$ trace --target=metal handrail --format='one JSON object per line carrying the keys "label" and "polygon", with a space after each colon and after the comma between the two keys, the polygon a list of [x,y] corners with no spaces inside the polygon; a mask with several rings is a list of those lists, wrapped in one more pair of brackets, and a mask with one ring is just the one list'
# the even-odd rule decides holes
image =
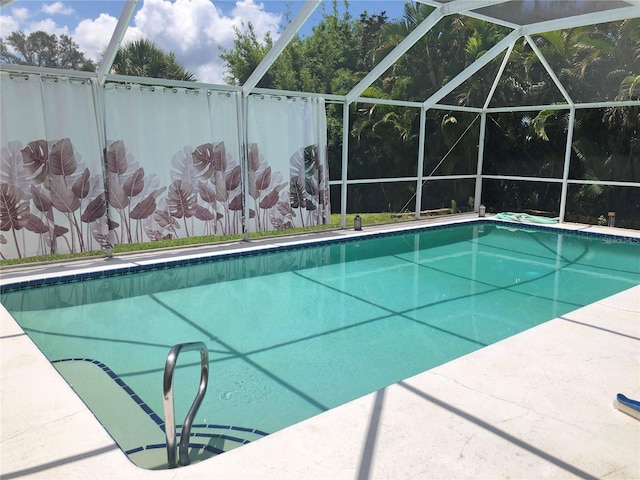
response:
{"label": "metal handrail", "polygon": [[176,432],[173,393],[173,376],[178,356],[183,351],[200,350],[201,364],[201,377],[197,395],[185,418],[180,438],[179,453],[179,462],[181,467],[190,464],[188,451],[190,431],[194,418],[206,392],[208,381],[208,372],[209,364],[207,346],[202,342],[180,343],[172,347],[166,359],[163,382],[163,401],[165,420],[165,429],[168,464],[169,468],[174,468],[176,464]]}

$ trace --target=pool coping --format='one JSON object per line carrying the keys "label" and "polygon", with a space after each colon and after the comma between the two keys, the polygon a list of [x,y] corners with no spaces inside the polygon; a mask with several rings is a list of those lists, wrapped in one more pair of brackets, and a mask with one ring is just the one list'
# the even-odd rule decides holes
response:
{"label": "pool coping", "polygon": [[[530,478],[639,478],[640,470],[637,446],[640,441],[640,422],[612,408],[616,392],[640,399],[640,286],[618,294],[332,410],[213,459],[172,471],[145,471],[131,464],[87,408],[3,308],[1,308],[0,371],[0,477],[5,478],[127,478],[154,479],[214,476],[221,478],[505,478],[509,477]],[[14,282],[19,277],[96,269],[111,261],[92,259],[70,264],[36,266],[8,272]],[[237,245],[225,245],[221,250],[317,241],[325,233],[294,238],[275,238]],[[210,254],[207,247],[170,252],[175,259]],[[561,224],[563,229],[610,233],[620,230],[573,224]],[[437,219],[412,225],[403,224],[375,228],[381,232],[439,224]],[[151,262],[161,252],[117,259],[121,263]],[[351,238],[360,233],[346,230],[331,233],[332,238]],[[448,223],[471,221],[472,215],[438,220]],[[627,235],[640,239],[640,232],[626,231]]]}
{"label": "pool coping", "polygon": [[239,241],[197,246],[156,250],[119,255],[107,258],[103,257],[30,265],[14,266],[0,270],[0,292],[9,287],[27,288],[49,283],[54,283],[64,278],[71,282],[88,279],[97,275],[118,275],[172,267],[189,264],[206,263],[232,257],[250,256],[268,251],[283,251],[330,243],[337,243],[353,241],[368,237],[392,235],[428,228],[443,228],[455,224],[469,224],[479,222],[489,222],[493,224],[501,224],[507,228],[511,225],[532,229],[546,230],[559,229],[589,236],[597,236],[617,241],[640,242],[640,233],[632,230],[577,224],[545,224],[525,223],[494,219],[492,215],[480,218],[475,215],[463,214],[446,217],[438,217],[420,221],[374,226],[361,231],[347,229],[341,230],[334,230],[252,240],[247,242]]}

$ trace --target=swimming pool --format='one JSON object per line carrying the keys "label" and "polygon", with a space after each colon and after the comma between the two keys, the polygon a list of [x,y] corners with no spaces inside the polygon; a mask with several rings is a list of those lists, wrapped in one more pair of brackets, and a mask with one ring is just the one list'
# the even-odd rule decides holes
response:
{"label": "swimming pool", "polygon": [[[244,430],[270,432],[494,342],[603,297],[639,283],[638,245],[603,237],[595,238],[566,234],[556,235],[544,230],[507,230],[492,224],[475,224],[329,245],[321,248],[293,249],[266,256],[248,256],[179,269],[161,270],[3,294],[3,303],[51,360],[79,359],[55,363],[61,371],[73,364],[71,375],[112,378],[108,372],[127,384],[152,412],[161,412],[161,371],[168,349],[177,342],[201,340],[208,344],[211,361],[211,384],[197,421],[201,425],[230,425],[226,437],[241,438]],[[196,381],[186,368],[178,373],[177,404],[189,405]],[[234,443],[227,438],[204,437],[209,444]],[[202,428],[202,435],[213,430]]]}

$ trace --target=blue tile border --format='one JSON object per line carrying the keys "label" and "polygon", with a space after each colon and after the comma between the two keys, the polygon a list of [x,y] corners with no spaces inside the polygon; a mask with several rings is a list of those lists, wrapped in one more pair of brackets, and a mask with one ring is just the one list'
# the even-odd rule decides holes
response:
{"label": "blue tile border", "polygon": [[598,237],[615,243],[621,243],[640,244],[640,238],[636,237],[620,235],[614,235],[607,233],[590,231],[586,231],[582,229],[564,229],[558,228],[558,224],[546,224],[524,223],[506,220],[491,219],[484,222],[496,225],[505,225],[514,226],[523,230],[541,230],[553,233],[560,233],[564,234],[596,238]]}
{"label": "blue tile border", "polygon": [[326,245],[345,244],[370,239],[396,236],[457,227],[483,224],[509,226],[525,230],[538,230],[556,233],[597,238],[601,238],[605,241],[616,243],[627,243],[640,245],[640,238],[589,231],[557,228],[557,225],[526,223],[488,218],[467,220],[460,222],[388,231],[373,232],[346,238],[319,239],[303,243],[295,243],[288,245],[267,246],[250,251],[214,253],[210,255],[191,259],[162,261],[147,265],[140,265],[128,266],[107,270],[65,275],[51,278],[33,279],[0,285],[0,294],[53,285],[79,282],[101,278],[106,278],[167,269],[190,265],[197,265],[216,262],[236,258],[252,257],[270,253],[298,250]]}
{"label": "blue tile border", "polygon": [[130,396],[141,409],[164,431],[164,421],[135,393],[133,389],[126,384],[123,380],[104,363],[94,359],[88,358],[65,358],[67,359],[52,360],[51,363],[55,365],[56,363],[80,361],[91,363],[97,366],[101,369],[126,393]]}

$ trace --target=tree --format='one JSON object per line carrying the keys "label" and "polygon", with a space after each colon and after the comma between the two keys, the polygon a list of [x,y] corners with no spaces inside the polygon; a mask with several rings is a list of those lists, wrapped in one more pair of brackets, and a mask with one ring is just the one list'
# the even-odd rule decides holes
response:
{"label": "tree", "polygon": [[[340,14],[336,0],[333,0],[331,11],[323,13],[322,20],[313,27],[311,35],[302,38],[295,36],[258,83],[259,87],[285,90],[343,94],[349,91],[371,69],[374,49],[380,43],[376,38],[386,20],[385,13],[370,16],[365,11],[358,20],[354,20],[349,13],[347,1],[345,13]],[[233,85],[243,85],[274,44],[273,38],[267,33],[262,40],[258,39],[253,24],[249,23],[235,30],[236,37],[233,49],[223,51],[220,58],[225,61],[227,69],[226,82]]]}
{"label": "tree", "polygon": [[[541,35],[536,41],[574,100],[585,102],[609,99],[622,100],[634,100],[640,98],[640,19],[628,19],[621,22],[588,26],[561,32],[552,32]],[[573,152],[569,178],[592,180],[637,181],[640,174],[640,116],[636,106],[618,106],[577,112],[572,145]],[[574,190],[575,200],[571,203],[580,206],[580,212],[596,217],[603,208],[614,209],[624,216],[631,217],[637,205],[632,189],[620,189],[614,192],[614,188],[598,185],[585,185]],[[554,131],[558,150],[563,148],[568,117],[558,112],[542,111],[532,122],[536,127],[536,134],[546,142],[554,141]]]}
{"label": "tree", "polygon": [[[224,80],[230,85],[240,85],[244,84],[255,69],[274,44],[273,40],[268,32],[265,36],[263,44],[258,39],[253,24],[249,22],[246,26],[246,32],[235,26],[233,26],[236,37],[234,44],[234,48],[230,50],[223,49],[220,58],[225,61],[228,70]],[[273,67],[267,74],[269,77],[273,76]],[[269,85],[274,89],[275,85]],[[245,27],[244,22],[241,27]]]}
{"label": "tree", "polygon": [[197,81],[194,73],[187,70],[181,65],[177,61],[173,52],[166,52],[151,41],[147,39],[139,39],[133,41],[127,42],[121,46],[114,59],[110,72],[114,74],[153,78],[189,81]]}
{"label": "tree", "polygon": [[22,65],[57,68],[71,70],[95,71],[95,64],[90,60],[86,58],[72,38],[64,34],[58,37],[54,34],[49,34],[43,31],[36,31],[26,35],[21,31],[14,31],[4,40],[0,40],[0,60],[6,63]]}
{"label": "tree", "polygon": [[[260,81],[259,87],[336,94],[347,94],[362,78],[433,12],[434,7],[418,2],[406,2],[403,18],[388,23],[385,13],[355,17],[338,12],[333,1],[333,11],[326,12],[308,37],[294,38]],[[533,40],[573,99],[579,102],[610,99],[628,100],[640,97],[640,19],[537,34]],[[423,102],[511,32],[508,28],[461,15],[448,15],[441,20],[361,94],[365,97]],[[484,169],[490,173],[560,178],[564,163],[569,113],[563,109],[539,112],[508,112],[488,117],[484,154]],[[349,179],[414,176],[421,120],[418,109],[356,102],[350,106]],[[636,180],[640,172],[638,132],[640,128],[640,109],[634,106],[579,110],[574,126],[571,179]],[[437,174],[475,173],[479,132],[472,115],[440,111],[427,114],[424,174],[428,174],[437,166]],[[516,43],[492,98],[492,106],[547,105],[564,99],[534,51],[522,40]],[[483,199],[492,209],[531,208],[557,211],[561,191],[558,185],[508,181],[488,182],[483,189]],[[274,44],[269,36],[261,42],[250,25],[248,30],[237,30],[234,48],[221,56],[227,63],[229,83],[242,85]],[[396,185],[384,183],[349,186],[348,208],[352,211],[378,211],[382,208],[403,208],[416,188],[408,182]],[[448,95],[442,102],[464,106],[483,106],[502,60],[500,56]],[[422,209],[448,205],[452,198],[465,204],[475,185],[467,179],[429,183],[429,193],[422,196]],[[330,171],[333,179],[341,177],[342,108],[328,103],[327,108]],[[617,211],[629,204],[628,217],[638,208],[633,189],[616,190]],[[570,6],[555,4],[549,7],[562,11]],[[603,188],[590,186],[590,195]],[[602,208],[603,197],[596,203]]]}

